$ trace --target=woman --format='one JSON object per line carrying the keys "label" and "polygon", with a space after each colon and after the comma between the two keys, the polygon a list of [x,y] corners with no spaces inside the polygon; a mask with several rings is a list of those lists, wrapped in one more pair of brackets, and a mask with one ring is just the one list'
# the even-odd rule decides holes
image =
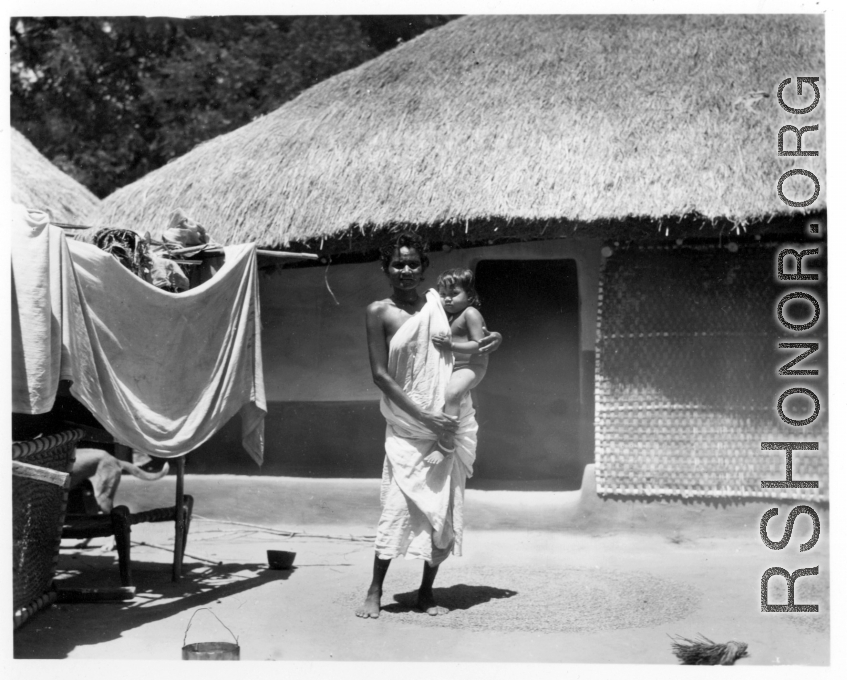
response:
{"label": "woman", "polygon": [[[378,525],[372,582],[362,606],[355,613],[362,618],[378,618],[384,578],[392,558],[402,556],[424,559],[423,576],[417,599],[417,607],[432,616],[447,612],[435,603],[432,586],[440,564],[450,553],[460,555],[463,523],[462,513],[465,481],[471,474],[475,455],[477,426],[469,396],[463,403],[458,418],[443,414],[444,391],[452,371],[452,355],[439,350],[432,342],[432,335],[449,332],[449,325],[438,294],[431,290],[423,298],[417,291],[429,262],[422,242],[416,234],[404,231],[382,250],[382,266],[392,288],[392,296],[368,305],[366,316],[369,355],[374,382],[382,392],[381,411],[386,418],[386,452],[381,491],[382,514]],[[436,465],[427,464],[424,460],[435,448],[439,435],[450,432],[455,438],[457,452]],[[484,352],[495,351],[503,339],[498,333],[490,333],[480,343]]]}

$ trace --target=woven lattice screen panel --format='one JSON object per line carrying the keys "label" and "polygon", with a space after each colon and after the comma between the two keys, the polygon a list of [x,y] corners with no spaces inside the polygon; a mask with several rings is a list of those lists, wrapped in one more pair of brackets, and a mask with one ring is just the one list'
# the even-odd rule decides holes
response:
{"label": "woven lattice screen panel", "polygon": [[[753,242],[733,245],[624,246],[614,248],[601,273],[595,380],[595,465],[598,493],[606,495],[828,499],[825,276],[818,282],[789,283],[776,281],[776,262],[779,244]],[[785,294],[805,290],[821,302],[822,317],[806,332],[791,332],[778,323],[776,305]],[[791,387],[807,387],[819,397],[820,413],[812,423],[799,427],[783,423],[775,406],[781,393]],[[762,480],[785,480],[787,459],[784,450],[761,450],[761,442],[818,442],[818,450],[793,452],[793,481],[818,480],[818,488],[762,489]],[[819,342],[821,349],[793,369],[818,369],[819,376],[779,376],[778,369],[804,350],[779,349],[778,342]],[[799,421],[813,413],[813,401],[803,395],[784,400],[784,414]],[[787,318],[803,322],[811,317],[810,306],[786,307]],[[804,271],[825,271],[823,252],[804,261]],[[793,259],[785,270],[793,272]]]}

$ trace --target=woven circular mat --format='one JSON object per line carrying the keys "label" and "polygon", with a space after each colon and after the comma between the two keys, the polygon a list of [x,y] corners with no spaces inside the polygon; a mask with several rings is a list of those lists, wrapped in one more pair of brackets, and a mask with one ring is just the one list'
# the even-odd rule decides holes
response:
{"label": "woven circular mat", "polygon": [[[456,628],[478,631],[489,630],[551,633],[558,632],[580,632],[649,627],[686,618],[697,610],[701,593],[691,585],[645,573],[573,568],[557,570],[528,569],[506,566],[498,568],[486,567],[474,569],[444,568],[434,589],[437,602],[451,611],[444,616],[429,616],[414,609],[420,574],[387,574],[380,619],[418,625]],[[362,603],[364,588],[354,593],[346,593],[338,603],[354,608]]]}

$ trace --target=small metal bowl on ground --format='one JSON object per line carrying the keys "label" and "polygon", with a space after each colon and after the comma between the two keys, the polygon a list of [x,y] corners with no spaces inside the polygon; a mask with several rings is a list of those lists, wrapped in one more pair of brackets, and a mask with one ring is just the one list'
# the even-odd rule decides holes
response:
{"label": "small metal bowl on ground", "polygon": [[287,570],[292,568],[296,554],[295,552],[276,550],[267,550],[267,556],[269,568],[275,570]]}

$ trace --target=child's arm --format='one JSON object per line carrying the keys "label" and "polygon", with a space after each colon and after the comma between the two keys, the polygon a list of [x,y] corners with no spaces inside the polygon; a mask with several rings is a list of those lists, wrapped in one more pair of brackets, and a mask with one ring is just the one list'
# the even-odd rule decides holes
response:
{"label": "child's arm", "polygon": [[485,324],[484,320],[480,312],[474,307],[468,307],[464,313],[464,320],[467,328],[469,340],[457,342],[453,341],[451,344],[453,351],[463,354],[474,355],[482,354],[479,341],[485,336],[484,328]]}

